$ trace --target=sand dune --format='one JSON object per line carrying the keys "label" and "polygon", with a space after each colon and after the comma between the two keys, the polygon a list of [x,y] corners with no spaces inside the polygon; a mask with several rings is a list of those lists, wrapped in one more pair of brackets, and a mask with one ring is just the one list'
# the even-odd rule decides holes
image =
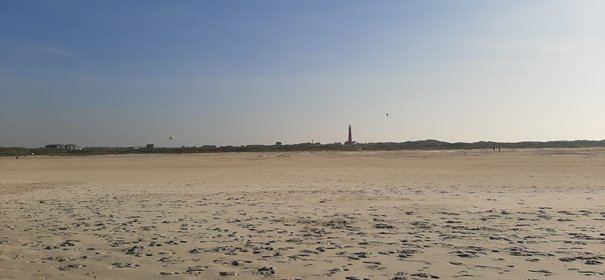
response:
{"label": "sand dune", "polygon": [[438,151],[202,154],[196,155],[128,155],[112,156],[0,158],[0,279],[400,279],[605,279],[605,149],[539,149],[512,151]]}

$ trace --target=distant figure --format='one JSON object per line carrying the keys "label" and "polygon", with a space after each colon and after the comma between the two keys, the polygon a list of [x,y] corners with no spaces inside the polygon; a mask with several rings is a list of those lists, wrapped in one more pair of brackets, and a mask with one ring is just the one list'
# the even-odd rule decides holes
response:
{"label": "distant figure", "polygon": [[493,151],[495,151],[495,147],[493,147]]}
{"label": "distant figure", "polygon": [[386,114],[387,118],[389,115],[387,112]]}
{"label": "distant figure", "polygon": [[501,147],[498,147],[498,151],[500,152],[501,151]]}

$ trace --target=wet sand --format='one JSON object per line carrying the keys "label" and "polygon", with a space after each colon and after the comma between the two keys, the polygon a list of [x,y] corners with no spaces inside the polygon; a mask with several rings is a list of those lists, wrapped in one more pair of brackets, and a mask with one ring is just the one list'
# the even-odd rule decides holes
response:
{"label": "wet sand", "polygon": [[144,155],[0,158],[0,279],[399,279],[605,279],[605,149],[538,149],[497,151],[421,151]]}

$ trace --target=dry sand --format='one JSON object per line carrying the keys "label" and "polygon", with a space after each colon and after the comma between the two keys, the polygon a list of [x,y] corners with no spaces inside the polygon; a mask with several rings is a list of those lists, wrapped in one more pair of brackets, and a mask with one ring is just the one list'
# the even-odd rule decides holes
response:
{"label": "dry sand", "polygon": [[0,279],[501,279],[605,279],[605,149],[540,150],[501,151],[473,151],[266,153],[62,157],[0,158]]}

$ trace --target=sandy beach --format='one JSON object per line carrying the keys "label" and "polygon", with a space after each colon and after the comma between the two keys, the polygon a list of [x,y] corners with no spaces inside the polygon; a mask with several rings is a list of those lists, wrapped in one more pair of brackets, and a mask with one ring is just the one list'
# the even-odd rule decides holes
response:
{"label": "sandy beach", "polygon": [[534,150],[405,151],[377,152],[330,152],[144,155],[0,158],[0,279],[385,279],[605,279],[605,149],[538,149]]}

